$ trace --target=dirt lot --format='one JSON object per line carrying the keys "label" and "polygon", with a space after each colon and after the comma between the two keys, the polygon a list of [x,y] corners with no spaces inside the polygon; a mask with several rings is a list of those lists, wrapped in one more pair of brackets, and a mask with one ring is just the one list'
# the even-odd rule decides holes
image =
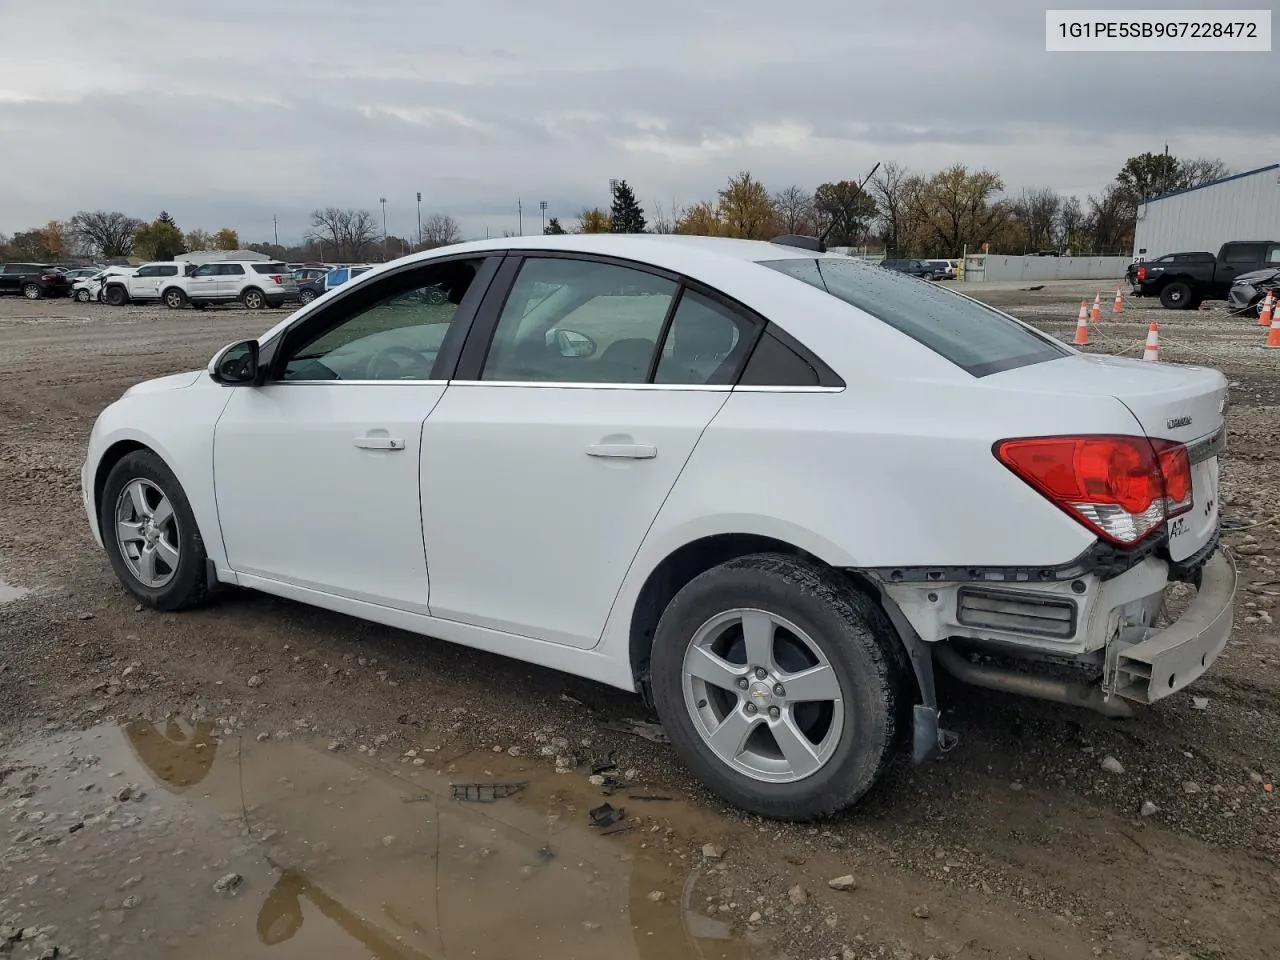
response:
{"label": "dirt lot", "polygon": [[[919,769],[903,763],[861,807],[824,826],[784,826],[743,817],[706,796],[634,720],[647,720],[639,700],[588,683],[263,596],[230,593],[204,610],[176,616],[143,611],[119,587],[85,527],[77,486],[85,439],[97,412],[135,381],[203,365],[219,345],[258,333],[280,316],[224,308],[199,312],[8,299],[0,302],[0,935],[14,957],[657,957],[1274,958],[1280,950],[1280,819],[1272,784],[1280,772],[1280,640],[1270,614],[1280,593],[1280,483],[1275,479],[1280,351],[1266,351],[1256,323],[1216,309],[1182,315],[1131,303],[1119,318],[1105,309],[1090,350],[1139,356],[1148,321],[1160,319],[1163,359],[1219,365],[1233,379],[1222,496],[1230,543],[1243,570],[1236,635],[1218,666],[1196,687],[1127,722],[975,690],[947,689],[948,725],[961,735],[955,751]],[[1089,284],[1046,284],[1040,290],[992,289],[977,295],[1068,339]],[[525,783],[516,795],[488,804],[452,800],[450,783],[497,780]],[[588,827],[587,810],[606,800],[626,811],[620,833]],[[589,782],[595,762],[618,786]],[[851,874],[852,890],[828,885]]]}

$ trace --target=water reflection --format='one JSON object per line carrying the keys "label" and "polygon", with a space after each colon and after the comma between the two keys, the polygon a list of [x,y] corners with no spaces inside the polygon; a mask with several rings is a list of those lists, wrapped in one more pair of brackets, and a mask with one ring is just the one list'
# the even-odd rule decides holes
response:
{"label": "water reflection", "polygon": [[164,722],[163,733],[154,722],[143,719],[131,720],[123,726],[123,732],[134,754],[161,786],[173,792],[181,792],[205,779],[213,768],[217,753],[217,745],[212,724],[198,721],[189,731],[177,719],[171,718]]}

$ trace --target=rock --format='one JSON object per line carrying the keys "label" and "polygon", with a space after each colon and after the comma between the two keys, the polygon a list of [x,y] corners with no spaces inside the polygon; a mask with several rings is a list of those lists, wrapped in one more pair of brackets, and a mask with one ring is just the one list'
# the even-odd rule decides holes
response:
{"label": "rock", "polygon": [[1100,765],[1101,769],[1105,772],[1118,775],[1123,774],[1125,770],[1124,766],[1115,758],[1111,756],[1107,756],[1102,759]]}
{"label": "rock", "polygon": [[702,856],[707,859],[718,860],[723,856],[723,849],[711,843],[703,844],[702,851]]}
{"label": "rock", "polygon": [[38,960],[56,960],[60,955],[60,949],[57,945],[51,944],[47,944],[36,956]]}
{"label": "rock", "polygon": [[343,749],[343,743],[338,740],[334,740],[329,743],[327,748],[329,752],[337,752]]}
{"label": "rock", "polygon": [[1201,787],[1194,781],[1186,781],[1183,785],[1184,794],[1197,794],[1201,792]]}
{"label": "rock", "polygon": [[124,910],[132,909],[138,906],[141,901],[137,896],[129,896],[124,899],[121,905]]}
{"label": "rock", "polygon": [[114,796],[114,799],[119,802],[125,802],[129,800],[133,794],[134,788],[131,784],[127,784],[118,790]]}
{"label": "rock", "polygon": [[236,892],[243,883],[243,877],[237,873],[233,872],[225,875],[214,883],[213,888],[216,893],[223,894]]}
{"label": "rock", "polygon": [[584,921],[582,925],[585,930],[590,931],[596,931],[600,929],[600,924],[593,921]]}
{"label": "rock", "polygon": [[930,916],[930,909],[925,905],[917,906],[913,911],[913,916],[918,919],[928,919]]}
{"label": "rock", "polygon": [[603,786],[605,782],[605,776],[597,774],[588,777],[588,782],[594,786]]}
{"label": "rock", "polygon": [[1240,544],[1235,548],[1235,552],[1240,555],[1248,556],[1257,555],[1262,552],[1261,546],[1255,542],[1246,542]]}
{"label": "rock", "polygon": [[1145,817],[1153,816],[1159,811],[1159,807],[1154,803],[1148,800],[1143,802],[1140,809],[1140,816]]}
{"label": "rock", "polygon": [[523,752],[522,748],[519,746],[512,746],[507,751],[508,755],[512,757],[520,757]]}
{"label": "rock", "polygon": [[82,621],[86,621],[94,619],[95,615],[89,612],[85,612],[78,615],[78,619]]}
{"label": "rock", "polygon": [[624,773],[624,779],[628,781],[634,780],[639,776],[638,771],[634,768],[629,768]]}
{"label": "rock", "polygon": [[1192,708],[1201,711],[1207,710],[1209,702],[1208,698],[1195,696],[1196,697],[1192,697]]}
{"label": "rock", "polygon": [[495,745],[491,748],[493,753],[503,753],[503,748],[499,745]]}
{"label": "rock", "polygon": [[21,930],[8,925],[0,925],[0,942],[5,942],[18,940],[21,934]]}
{"label": "rock", "polygon": [[802,885],[797,884],[788,890],[788,899],[794,905],[799,906],[807,903],[808,897],[807,892]]}
{"label": "rock", "polygon": [[139,875],[135,875],[128,878],[120,884],[119,889],[122,890],[127,890],[141,883],[143,878]]}
{"label": "rock", "polygon": [[269,732],[262,732],[256,735],[257,742],[261,743],[269,740],[271,736]]}
{"label": "rock", "polygon": [[649,900],[655,903],[662,902],[665,898],[665,893],[660,890],[655,890],[650,892],[647,896]]}
{"label": "rock", "polygon": [[394,836],[388,835],[383,837],[381,842],[384,847],[390,847],[394,844],[395,840]]}
{"label": "rock", "polygon": [[249,677],[247,681],[248,687],[255,689],[261,687],[264,682],[264,678],[261,676],[256,674]]}
{"label": "rock", "polygon": [[856,879],[851,875],[844,875],[832,879],[828,881],[828,886],[835,890],[849,890],[854,889],[857,885]]}
{"label": "rock", "polygon": [[759,911],[753,911],[749,917],[747,922],[750,924],[757,924],[761,922],[763,918]]}
{"label": "rock", "polygon": [[859,960],[857,952],[849,945],[846,944],[841,946],[841,951],[840,956],[841,960]]}

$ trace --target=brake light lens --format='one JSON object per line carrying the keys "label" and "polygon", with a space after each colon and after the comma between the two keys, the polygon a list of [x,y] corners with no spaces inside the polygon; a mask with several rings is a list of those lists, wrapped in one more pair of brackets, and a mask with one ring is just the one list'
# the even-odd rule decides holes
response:
{"label": "brake light lens", "polygon": [[274,283],[279,284],[283,284],[285,280],[285,276],[278,274],[272,274],[274,275],[269,275],[269,279]]}
{"label": "brake light lens", "polygon": [[1171,441],[1125,436],[1086,436],[1013,439],[998,442],[993,451],[1004,465],[1070,515],[1109,542],[1130,547],[1160,529],[1170,519],[1191,510],[1193,503],[1191,468],[1187,447]]}
{"label": "brake light lens", "polygon": [[1146,276],[1147,270],[1145,266],[1139,266],[1137,269],[1137,278],[1140,282],[1145,280]]}
{"label": "brake light lens", "polygon": [[42,275],[40,279],[46,282],[54,281],[60,278],[62,275],[55,273],[51,273]]}

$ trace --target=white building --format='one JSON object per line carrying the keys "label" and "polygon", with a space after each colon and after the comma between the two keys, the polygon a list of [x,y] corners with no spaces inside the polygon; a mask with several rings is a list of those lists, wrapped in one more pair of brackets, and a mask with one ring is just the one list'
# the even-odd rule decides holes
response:
{"label": "white building", "polygon": [[1156,197],[1138,207],[1133,257],[1139,260],[1150,260],[1168,253],[1206,251],[1216,254],[1224,242],[1252,240],[1280,240],[1280,163]]}

